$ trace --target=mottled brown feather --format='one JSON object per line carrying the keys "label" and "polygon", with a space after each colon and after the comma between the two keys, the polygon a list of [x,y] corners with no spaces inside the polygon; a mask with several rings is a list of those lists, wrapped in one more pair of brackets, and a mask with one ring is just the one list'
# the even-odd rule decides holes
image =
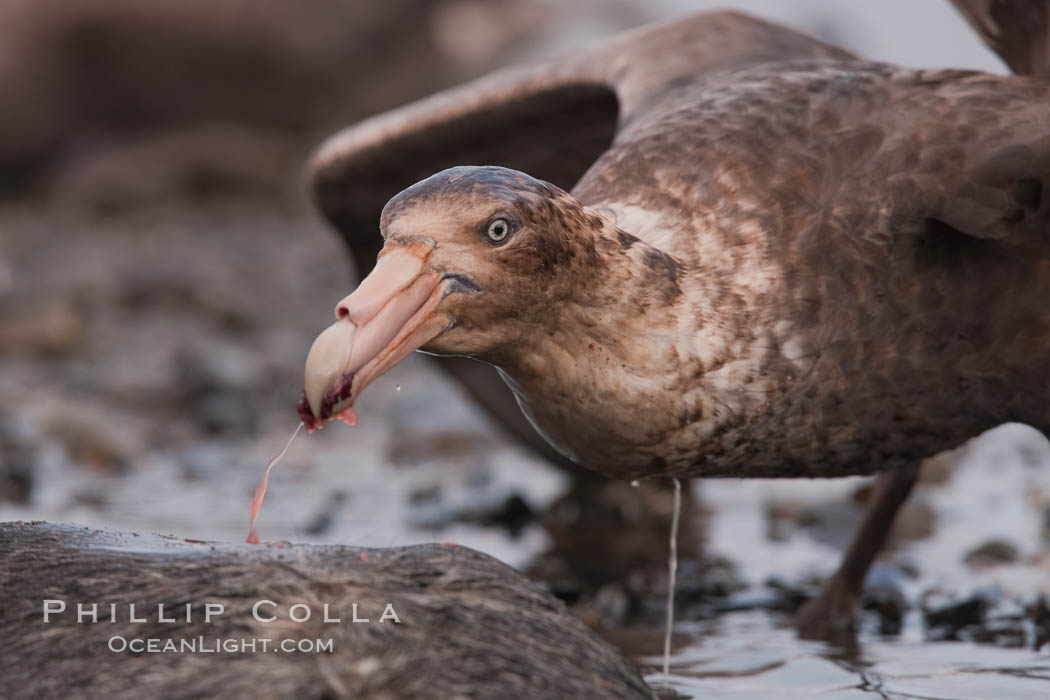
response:
{"label": "mottled brown feather", "polygon": [[[587,466],[622,477],[661,474],[721,476],[835,476],[904,466],[1010,419],[1050,431],[1050,82],[961,71],[917,71],[862,60],[783,28],[735,13],[715,13],[634,32],[560,61],[506,71],[355,126],[331,140],[314,161],[319,204],[359,251],[380,242],[374,232],[385,200],[420,177],[454,163],[486,163],[521,168],[571,190],[575,198],[555,197],[573,221],[576,249],[593,250],[604,273],[577,279],[588,308],[616,309],[619,338],[606,332],[608,354],[585,352],[584,333],[551,334],[542,362],[489,356],[506,371],[525,409],[546,434]],[[563,231],[565,216],[532,201],[529,212]],[[579,313],[572,321],[596,336],[609,321]],[[642,345],[645,335],[676,340]],[[571,372],[543,370],[571,361]],[[560,268],[585,276],[578,265]]]}
{"label": "mottled brown feather", "polygon": [[661,105],[663,93],[673,93],[693,83],[698,75],[734,66],[802,58],[850,56],[846,52],[821,43],[802,34],[739,13],[715,12],[632,31],[571,55],[534,66],[512,67],[360,123],[331,138],[315,155],[310,175],[318,205],[338,228],[364,268],[370,267],[377,249],[379,213],[390,198],[408,186],[440,170],[457,165],[497,165],[520,170],[568,190],[610,145],[618,127]]}
{"label": "mottled brown feather", "polygon": [[1050,3],[1045,0],[952,0],[953,4],[963,15],[991,49],[1001,56],[1015,74],[1043,77],[1050,77]]}

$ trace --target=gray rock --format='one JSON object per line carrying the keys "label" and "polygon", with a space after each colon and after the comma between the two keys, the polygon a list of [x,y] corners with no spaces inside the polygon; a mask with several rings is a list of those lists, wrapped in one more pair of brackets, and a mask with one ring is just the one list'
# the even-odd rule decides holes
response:
{"label": "gray rock", "polygon": [[[429,545],[384,549],[276,544],[257,546],[212,543],[39,523],[0,524],[0,555],[6,564],[0,572],[0,667],[5,668],[4,694],[9,698],[76,697],[141,698],[253,697],[258,698],[652,698],[652,693],[632,665],[610,646],[596,637],[559,602],[511,568],[483,554],[455,545]],[[331,640],[331,651],[308,653],[263,653],[258,642],[255,653],[222,649],[221,640],[270,639],[272,645]],[[178,645],[197,638],[216,653],[135,653],[110,649],[153,638]],[[98,603],[98,622],[77,622],[77,603]],[[44,618],[44,600],[63,601],[66,609]],[[204,622],[206,603],[223,605],[222,613]],[[262,599],[259,618],[276,617],[269,623],[254,618],[251,608]],[[130,622],[132,602],[145,622]],[[353,623],[353,604],[368,623]],[[399,620],[379,620],[391,607]],[[159,607],[178,622],[161,622]],[[340,622],[324,622],[324,604],[330,616]]]}

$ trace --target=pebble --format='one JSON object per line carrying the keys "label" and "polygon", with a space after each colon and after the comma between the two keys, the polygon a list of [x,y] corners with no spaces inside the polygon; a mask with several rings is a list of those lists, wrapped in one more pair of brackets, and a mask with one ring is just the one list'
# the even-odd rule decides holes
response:
{"label": "pebble", "polygon": [[0,353],[32,357],[43,355],[52,357],[73,355],[83,346],[85,333],[81,317],[69,301],[56,300],[32,305],[4,309],[5,321],[0,326]]}
{"label": "pebble", "polygon": [[936,591],[928,591],[922,596],[921,605],[928,640],[962,640],[961,632],[970,627],[984,624],[986,612],[991,603],[982,591],[962,599],[946,595]]}
{"label": "pebble", "polygon": [[969,551],[965,556],[965,561],[968,566],[974,569],[985,569],[1015,562],[1019,559],[1019,553],[1017,547],[1010,543],[1002,540],[991,540]]}

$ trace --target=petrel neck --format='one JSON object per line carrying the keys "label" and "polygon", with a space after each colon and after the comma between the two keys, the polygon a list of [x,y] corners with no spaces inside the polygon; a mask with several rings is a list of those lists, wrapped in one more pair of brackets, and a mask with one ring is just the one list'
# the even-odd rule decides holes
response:
{"label": "petrel neck", "polygon": [[638,413],[676,411],[666,389],[678,383],[684,346],[699,321],[686,306],[684,286],[687,270],[678,259],[607,223],[594,236],[594,251],[585,269],[576,270],[572,294],[550,308],[540,326],[495,360],[532,423],[553,444],[573,458],[585,452],[593,456],[592,444],[645,444],[657,438],[652,429],[663,421],[637,420]]}
{"label": "petrel neck", "polygon": [[633,356],[638,341],[648,346],[658,342],[674,343],[673,330],[677,328],[686,272],[686,266],[673,256],[619,229],[603,218],[600,230],[583,233],[593,254],[583,257],[583,263],[570,273],[574,275],[571,294],[551,305],[540,322],[542,327],[517,344],[515,351],[501,363],[513,374],[548,373],[550,363],[556,359],[568,365],[580,366],[591,363],[596,355],[605,355],[600,364],[614,357],[623,363],[634,364],[639,358]]}

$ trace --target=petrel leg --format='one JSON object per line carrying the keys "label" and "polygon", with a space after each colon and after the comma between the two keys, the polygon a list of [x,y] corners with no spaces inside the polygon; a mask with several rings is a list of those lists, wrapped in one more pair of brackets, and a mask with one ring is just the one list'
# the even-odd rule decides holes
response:
{"label": "petrel leg", "polygon": [[884,546],[894,521],[895,515],[910,493],[917,479],[919,469],[917,465],[885,472],[878,476],[867,510],[836,573],[826,582],[820,595],[804,605],[796,616],[795,625],[800,636],[807,639],[838,640],[851,637],[855,631],[855,614],[867,572],[874,558]]}

